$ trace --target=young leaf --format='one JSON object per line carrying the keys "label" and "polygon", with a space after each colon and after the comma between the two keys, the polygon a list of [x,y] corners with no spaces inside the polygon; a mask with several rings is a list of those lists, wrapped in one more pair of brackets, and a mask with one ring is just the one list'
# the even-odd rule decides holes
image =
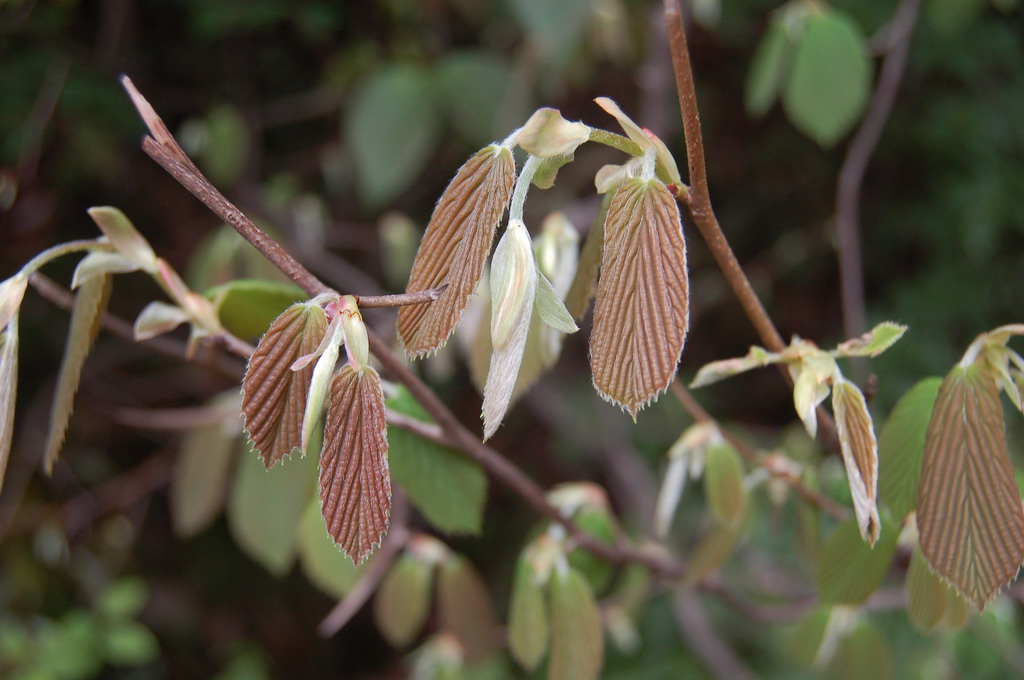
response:
{"label": "young leaf", "polygon": [[756,49],[753,56],[745,87],[744,101],[747,114],[753,118],[761,118],[772,106],[776,101],[791,62],[795,45],[788,35],[786,23],[775,17]]}
{"label": "young leaf", "polygon": [[833,384],[832,395],[837,431],[857,520],[863,539],[873,546],[878,539],[880,528],[880,521],[877,508],[878,451],[871,417],[862,393],[855,385],[845,380],[839,380]]}
{"label": "young leaf", "polygon": [[320,354],[313,369],[308,388],[302,420],[300,443],[301,456],[309,452],[309,445],[315,429],[319,424],[329,384],[331,383],[343,338],[343,329],[340,313],[329,326],[323,340],[317,350]]}
{"label": "young leaf", "polygon": [[152,301],[138,315],[134,324],[133,333],[134,337],[138,342],[150,339],[171,331],[190,320],[188,313],[181,307],[158,301]]}
{"label": "young leaf", "polygon": [[895,551],[898,533],[889,523],[882,525],[878,541],[872,548],[862,541],[857,520],[852,519],[837,525],[823,547],[815,575],[821,602],[836,604],[860,604],[866,601],[881,583],[888,569]]}
{"label": "young leaf", "polygon": [[823,147],[831,147],[851,128],[860,116],[868,99],[872,68],[864,37],[857,25],[844,14],[833,10],[825,10],[808,16],[794,55],[791,72],[783,92],[783,104],[793,124]]}
{"label": "young leaf", "polygon": [[614,101],[606,97],[598,97],[594,101],[604,110],[615,118],[631,140],[640,146],[642,150],[653,149],[656,155],[657,162],[660,167],[659,178],[668,183],[679,185],[683,184],[674,158],[668,150],[663,141],[649,131],[640,127],[626,115]]}
{"label": "young leaf", "polygon": [[138,232],[130,220],[119,209],[107,206],[89,208],[87,212],[104,234],[115,251],[134,263],[136,269],[141,269],[149,273],[156,272],[156,256],[147,240]]}
{"label": "young leaf", "polygon": [[243,383],[243,399],[242,410],[245,420],[245,432],[255,450],[259,452],[268,468],[301,446],[302,422],[313,368],[310,364],[297,371],[292,371],[290,366],[299,358],[313,352],[320,344],[326,332],[327,324],[326,314],[317,304],[301,303],[291,306],[278,317],[263,336],[249,360]]}
{"label": "young leaf", "polygon": [[357,372],[346,363],[336,374],[331,384],[330,407],[325,428],[323,449],[320,459],[320,486],[321,508],[331,536],[356,565],[360,564],[380,542],[387,529],[391,501],[384,399],[379,376],[374,369],[367,367]]}
{"label": "young leaf", "polygon": [[479,575],[466,558],[453,554],[441,565],[438,584],[438,599],[441,618],[445,629],[455,635],[464,647],[466,660],[470,663],[476,663],[485,659],[495,652],[500,646],[499,630],[486,588]]}
{"label": "young leaf", "polygon": [[293,458],[269,470],[262,464],[257,456],[246,450],[239,458],[234,485],[227,511],[230,530],[239,546],[252,558],[274,575],[280,577],[288,571],[294,559],[299,522],[310,500],[313,489],[312,477],[314,470],[311,456],[305,459]]}
{"label": "young leaf", "polygon": [[541,320],[548,326],[562,333],[573,333],[579,330],[576,324],[550,282],[542,273],[538,272],[535,307]]}
{"label": "young leaf", "polygon": [[704,481],[704,486],[709,507],[716,520],[726,525],[731,525],[741,520],[746,500],[746,491],[743,484],[743,467],[735,450],[730,445],[720,444],[709,448],[707,452]]}
{"label": "young leaf", "polygon": [[968,610],[966,601],[930,569],[919,547],[915,546],[907,573],[906,582],[908,617],[915,628],[927,633],[939,628],[956,629],[965,617],[960,613]]}
{"label": "young leaf", "polygon": [[298,553],[302,570],[310,582],[331,597],[338,598],[344,597],[358,581],[363,572],[363,567],[357,567],[344,555],[338,549],[330,535],[320,509],[320,500],[315,494],[310,500],[300,522],[298,530]]}
{"label": "young leaf", "polygon": [[836,348],[836,355],[845,357],[876,357],[885,351],[898,341],[907,330],[907,326],[891,322],[884,322],[877,325],[870,331],[858,338],[845,341]]}
{"label": "young leaf", "polygon": [[440,297],[429,304],[403,306],[399,311],[397,323],[398,334],[408,356],[414,358],[431,354],[444,344],[456,327],[480,277],[493,240],[494,231],[509,201],[515,179],[515,165],[510,149],[490,145],[470,158],[459,170],[439,200],[422,241],[407,286],[407,292],[415,292],[448,285]]}
{"label": "young leaf", "polygon": [[879,495],[892,512],[894,520],[900,522],[916,505],[922,458],[924,453],[926,432],[942,379],[936,376],[919,381],[899,400],[882,428],[879,438]]}
{"label": "young leaf", "polygon": [[939,392],[927,432],[917,510],[921,550],[934,570],[980,609],[1015,576],[1024,557],[1024,514],[1005,439],[1002,405],[993,375],[981,363],[955,366],[946,377]]}
{"label": "young leaf", "polygon": [[[461,453],[422,438],[402,428],[390,426],[388,430],[390,467],[393,480],[404,489],[410,501],[432,525],[447,533],[463,533],[476,534],[480,532],[487,492],[487,479],[479,465]],[[431,422],[429,416],[403,386],[396,395],[388,399],[387,406],[393,410],[425,422]]]}
{"label": "young leaf", "polygon": [[8,320],[6,327],[0,334],[0,490],[2,488],[13,439],[13,427],[17,389],[18,357],[18,317],[16,313]]}
{"label": "young leaf", "polygon": [[0,333],[4,330],[13,317],[18,313],[28,284],[28,277],[22,274],[18,274],[0,283]]}
{"label": "young leaf", "polygon": [[538,583],[534,568],[525,556],[521,556],[517,563],[509,607],[508,638],[509,652],[516,661],[527,670],[533,671],[540,662],[547,650],[549,633],[547,600],[542,585]]}
{"label": "young leaf", "polygon": [[72,278],[71,288],[75,290],[93,277],[137,271],[139,267],[136,262],[116,252],[94,251],[86,255],[77,265]]}
{"label": "young leaf", "polygon": [[44,469],[50,474],[63,442],[73,407],[74,397],[78,388],[85,359],[92,346],[100,327],[100,317],[107,304],[111,288],[110,276],[105,275],[92,278],[80,287],[75,299],[64,353],[52,407],[44,456]]}
{"label": "young leaf", "polygon": [[560,572],[556,570],[551,579],[550,588],[551,627],[552,631],[551,654],[548,671],[548,680],[593,680],[597,678],[603,665],[603,637],[598,609],[591,590],[581,575],[570,568]]}
{"label": "young leaf", "polygon": [[291,283],[258,279],[236,279],[206,291],[204,295],[213,302],[218,317],[224,328],[237,337],[248,339],[258,338],[273,321],[279,315],[289,306],[305,299],[303,291],[295,285]]}
{"label": "young leaf", "polygon": [[589,140],[590,128],[581,122],[571,122],[564,119],[558,110],[551,108],[541,108],[534,113],[520,129],[515,138],[516,143],[529,154],[542,158],[549,158],[573,154],[577,147]]}
{"label": "young leaf", "polygon": [[174,469],[170,490],[171,512],[175,532],[181,536],[188,537],[196,534],[208,525],[222,508],[226,494],[228,478],[238,451],[239,432],[237,418],[239,406],[239,395],[233,392],[216,398],[207,404],[207,408],[223,413],[224,420],[201,425],[187,432],[184,436]]}
{"label": "young leaf", "polygon": [[714,361],[700,368],[690,385],[694,389],[716,383],[722,380],[756,368],[780,361],[782,357],[757,346],[752,346],[747,355],[743,357]]}
{"label": "young leaf", "polygon": [[615,193],[606,218],[602,273],[598,286],[590,348],[590,360],[595,388],[604,399],[618,405],[632,416],[667,389],[676,372],[686,335],[688,319],[688,283],[685,245],[676,201],[659,180],[632,179],[624,183]]}
{"label": "young leaf", "polygon": [[404,647],[413,641],[423,628],[430,608],[432,588],[435,565],[429,561],[405,552],[397,558],[377,591],[374,601],[374,620],[382,635],[395,647]]}

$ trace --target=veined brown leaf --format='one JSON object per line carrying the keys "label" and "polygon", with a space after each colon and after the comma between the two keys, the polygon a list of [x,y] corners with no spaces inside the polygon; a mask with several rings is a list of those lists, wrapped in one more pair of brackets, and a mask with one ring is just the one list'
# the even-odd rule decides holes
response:
{"label": "veined brown leaf", "polygon": [[65,349],[53,402],[44,457],[44,468],[49,475],[63,443],[73,406],[73,401],[79,385],[82,368],[100,327],[100,317],[107,304],[111,288],[111,276],[107,274],[91,278],[79,287],[74,304]]}
{"label": "veined brown leaf", "polygon": [[602,199],[598,213],[581,250],[575,274],[565,298],[565,306],[571,316],[576,320],[581,320],[586,311],[598,280],[598,272],[601,261],[604,241],[604,226],[612,194],[605,194]]}
{"label": "veined brown leaf", "polygon": [[446,284],[444,292],[432,303],[403,306],[399,311],[397,322],[398,335],[409,358],[417,358],[432,353],[444,344],[455,329],[480,278],[492,243],[495,229],[509,201],[515,179],[515,165],[510,149],[490,145],[471,157],[459,170],[439,200],[418,250],[407,287],[407,292],[427,290]]}
{"label": "veined brown leaf", "polygon": [[476,663],[490,657],[500,646],[500,638],[496,618],[485,586],[479,575],[467,559],[458,555],[452,555],[441,565],[438,583],[438,601],[444,628],[455,635],[464,648],[466,661]]}
{"label": "veined brown leaf", "polygon": [[590,356],[595,388],[604,399],[618,405],[635,419],[637,412],[666,390],[674,377],[684,344],[688,320],[688,284],[685,246],[678,209],[669,191],[657,180],[631,179],[622,184],[613,197],[605,223],[605,239],[590,347]]}
{"label": "veined brown leaf", "polygon": [[384,397],[379,376],[370,366],[357,371],[347,364],[336,373],[331,385],[330,406],[324,433],[324,444],[320,460],[320,486],[321,508],[331,536],[356,565],[360,564],[380,542],[388,527],[391,499]]}
{"label": "veined brown leaf", "polygon": [[1005,585],[1014,578],[1024,557],[1024,514],[1006,443],[1003,413],[995,378],[981,363],[955,366],[946,377],[939,392],[928,428],[918,498],[917,515],[922,553],[936,572],[951,583],[980,609]]}
{"label": "veined brown leaf", "polygon": [[834,382],[832,390],[832,400],[838,435],[861,537],[873,547],[879,537],[880,523],[877,505],[878,450],[871,417],[862,393],[856,386],[844,379]]}
{"label": "veined brown leaf", "polygon": [[584,578],[574,570],[568,569],[560,573],[556,570],[551,579],[551,625],[552,631],[551,654],[548,671],[548,680],[592,680],[597,678],[603,665],[603,637],[598,609],[592,593]]}
{"label": "veined brown leaf", "polygon": [[2,488],[13,439],[13,427],[17,387],[18,337],[18,316],[16,311],[9,320],[6,327],[0,334],[0,490]]}
{"label": "veined brown leaf", "polygon": [[419,557],[406,553],[398,557],[377,591],[374,601],[374,618],[378,628],[387,640],[395,647],[405,647],[421,632],[430,608],[432,587],[435,563]]}
{"label": "veined brown leaf", "polygon": [[314,368],[311,362],[296,372],[291,370],[291,366],[298,358],[312,353],[320,344],[326,332],[327,324],[326,314],[317,304],[299,303],[290,307],[275,320],[261,339],[250,359],[243,382],[243,397],[242,410],[245,420],[245,432],[255,450],[259,452],[265,464],[269,468],[301,446],[302,423],[311,379]]}

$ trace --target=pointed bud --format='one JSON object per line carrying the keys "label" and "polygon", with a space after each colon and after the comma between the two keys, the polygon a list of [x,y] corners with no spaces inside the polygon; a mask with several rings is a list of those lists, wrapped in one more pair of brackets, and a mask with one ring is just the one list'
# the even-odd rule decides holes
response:
{"label": "pointed bud", "polygon": [[832,401],[838,436],[861,536],[871,547],[877,542],[880,531],[880,522],[877,503],[878,449],[871,416],[862,393],[855,385],[845,380],[840,380],[833,385]]}
{"label": "pointed bud", "polygon": [[301,454],[305,455],[308,451],[309,443],[312,437],[313,431],[320,419],[327,393],[327,389],[331,382],[332,376],[339,355],[340,347],[344,337],[342,320],[345,315],[339,314],[331,323],[325,335],[326,344],[322,343],[323,349],[313,370],[311,378],[303,416],[301,436]]}
{"label": "pointed bud", "polygon": [[590,128],[581,122],[571,122],[564,119],[558,110],[551,108],[541,108],[535,112],[515,136],[515,142],[531,155],[543,158],[549,158],[571,154],[583,143],[589,140]]}
{"label": "pointed bud", "polygon": [[349,363],[354,369],[359,370],[368,365],[369,357],[368,338],[365,326],[354,296],[349,295],[342,297],[342,307],[339,313],[344,334]]}

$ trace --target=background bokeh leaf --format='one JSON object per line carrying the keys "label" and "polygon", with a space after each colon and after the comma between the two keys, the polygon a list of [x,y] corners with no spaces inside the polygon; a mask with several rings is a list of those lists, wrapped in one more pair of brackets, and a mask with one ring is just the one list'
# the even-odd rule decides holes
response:
{"label": "background bokeh leaf", "polygon": [[427,619],[432,599],[435,565],[429,561],[405,552],[395,560],[376,593],[374,599],[374,619],[380,632],[395,647],[405,647],[419,635]]}
{"label": "background bokeh leaf", "polygon": [[937,376],[919,381],[897,402],[881,430],[879,438],[879,496],[888,506],[895,520],[900,521],[916,506],[921,467],[925,444],[925,435],[942,379]]}
{"label": "background bokeh leaf", "polygon": [[866,601],[882,582],[889,568],[896,546],[898,531],[892,526],[892,522],[883,522],[878,540],[872,548],[862,540],[856,518],[839,523],[834,529],[822,548],[818,564],[815,571],[815,578],[821,602],[833,604],[860,604]]}
{"label": "background bokeh leaf", "polygon": [[572,569],[552,573],[550,586],[551,638],[551,651],[548,670],[548,680],[593,680],[598,677],[604,662],[603,637],[598,609],[592,593],[584,578]]}

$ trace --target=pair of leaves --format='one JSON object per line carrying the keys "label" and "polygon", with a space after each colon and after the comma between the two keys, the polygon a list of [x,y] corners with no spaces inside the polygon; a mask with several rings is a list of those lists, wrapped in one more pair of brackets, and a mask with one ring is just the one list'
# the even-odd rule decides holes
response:
{"label": "pair of leaves", "polygon": [[763,116],[781,93],[784,108],[793,124],[823,147],[831,147],[857,123],[869,99],[872,67],[865,39],[859,27],[845,14],[831,8],[794,3],[775,13],[772,23],[755,53],[747,82],[745,97],[748,114],[755,117]]}

